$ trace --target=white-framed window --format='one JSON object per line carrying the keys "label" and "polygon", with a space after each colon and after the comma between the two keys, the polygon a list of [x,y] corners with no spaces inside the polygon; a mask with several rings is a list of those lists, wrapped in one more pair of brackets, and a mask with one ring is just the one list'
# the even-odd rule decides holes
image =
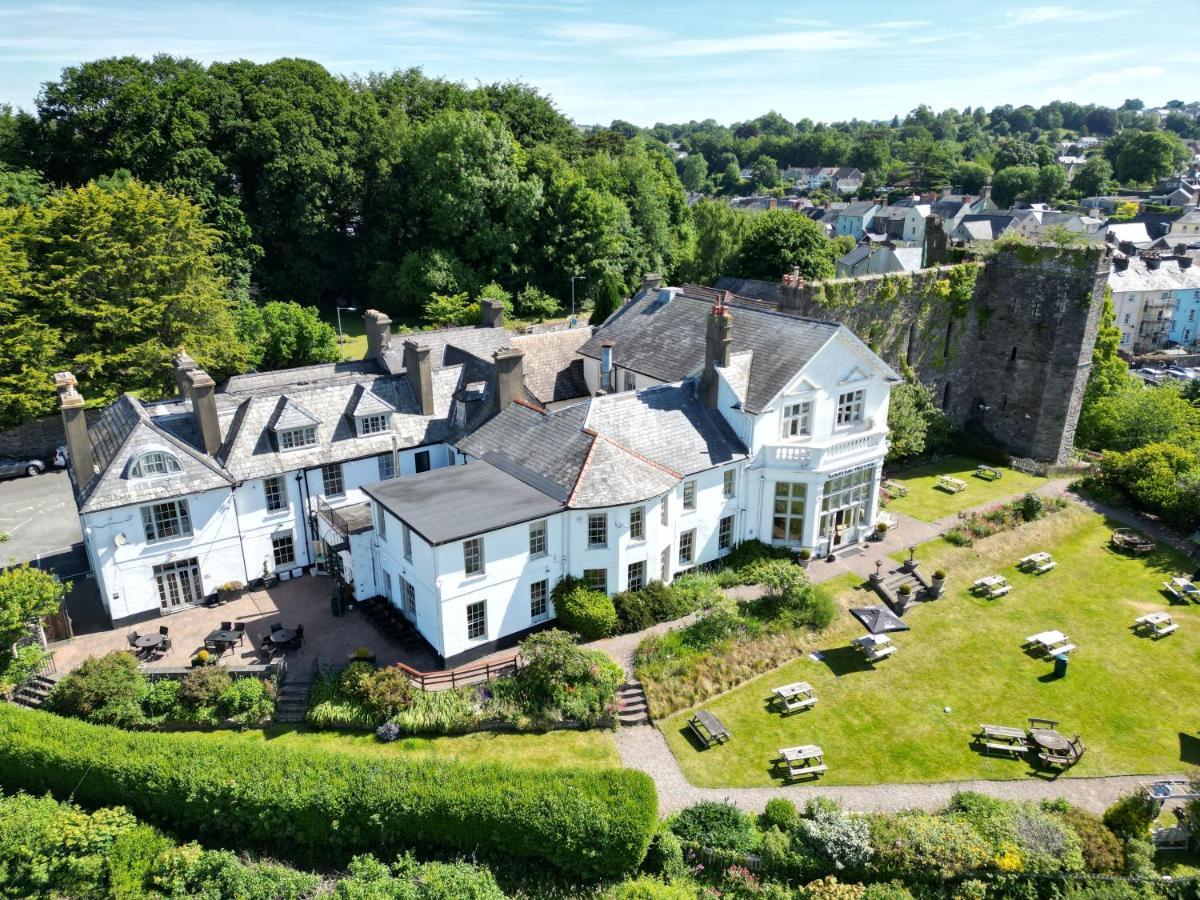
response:
{"label": "white-framed window", "polygon": [[400,581],[403,599],[404,610],[409,619],[415,623],[417,619],[417,611],[415,597],[415,587],[408,581],[401,576]]}
{"label": "white-framed window", "polygon": [[169,501],[141,508],[144,529],[147,543],[151,543],[193,535],[187,501]]}
{"label": "white-framed window", "polygon": [[472,538],[464,541],[463,545],[464,561],[464,569],[466,576],[484,574],[483,542],[481,538]]}
{"label": "white-framed window", "polygon": [[407,561],[412,562],[412,535],[410,527],[406,523],[402,523],[402,539],[404,556]]}
{"label": "white-framed window", "polygon": [[607,547],[608,518],[607,513],[592,513],[588,515],[587,527],[588,547],[593,548]]}
{"label": "white-framed window", "polygon": [[727,499],[732,498],[736,495],[736,470],[732,469],[728,469],[723,472],[723,497]]}
{"label": "white-framed window", "polygon": [[801,436],[811,435],[811,419],[812,401],[801,401],[793,403],[786,404],[783,409],[782,430],[781,435],[784,439]]}
{"label": "white-framed window", "polygon": [[646,561],[630,562],[627,567],[627,591],[636,591],[640,590],[644,587],[646,580]]}
{"label": "white-framed window", "polygon": [[772,532],[773,540],[794,543],[802,543],[807,491],[806,485],[800,482],[792,483],[779,482],[775,484]]}
{"label": "white-framed window", "polygon": [[390,429],[390,415],[386,413],[380,414],[374,414],[358,417],[359,432],[360,436],[366,436],[381,433]]}
{"label": "white-framed window", "polygon": [[666,527],[669,523],[669,507],[670,493],[668,493],[663,496],[660,506],[660,524]]}
{"label": "white-framed window", "polygon": [[345,494],[343,471],[342,465],[338,463],[323,465],[321,469],[323,488],[323,493],[327,496],[340,496]]}
{"label": "white-framed window", "polygon": [[531,523],[529,527],[529,553],[530,557],[538,557],[545,556],[547,552],[547,520],[541,520],[536,522]]}
{"label": "white-framed window", "polygon": [[549,612],[549,589],[548,580],[544,579],[530,584],[530,610],[531,622],[537,623],[547,620]]}
{"label": "white-framed window", "polygon": [[378,457],[378,474],[380,480],[388,480],[395,477],[395,460],[393,454],[389,452]]}
{"label": "white-framed window", "polygon": [[467,636],[468,640],[478,640],[487,637],[487,618],[486,601],[478,601],[467,605],[466,610]]}
{"label": "white-framed window", "polygon": [[291,531],[272,535],[271,538],[273,563],[275,570],[291,565],[295,562],[294,537]]}
{"label": "white-framed window", "polygon": [[380,538],[386,540],[387,534],[387,517],[383,506],[377,503],[374,506],[376,522],[376,529]]}
{"label": "white-framed window", "polygon": [[633,372],[626,370],[623,374],[623,388],[624,392],[632,392],[636,390],[636,377]]}
{"label": "white-framed window", "polygon": [[683,483],[682,496],[682,506],[685,511],[694,511],[697,505],[696,492],[696,484],[695,480],[690,480]]}
{"label": "white-framed window", "polygon": [[680,534],[679,547],[679,555],[678,557],[680,565],[691,565],[694,560],[696,529],[691,529]]}
{"label": "white-framed window", "polygon": [[865,393],[863,389],[858,389],[841,394],[838,399],[837,422],[838,427],[862,422],[864,413]]}
{"label": "white-framed window", "polygon": [[726,550],[731,548],[732,544],[734,520],[734,515],[730,515],[721,518],[719,522],[718,539],[718,546],[719,550]]}
{"label": "white-framed window", "polygon": [[630,508],[630,540],[637,541],[641,541],[645,539],[645,506],[638,506]]}
{"label": "white-framed window", "polygon": [[283,476],[272,476],[263,480],[263,486],[266,509],[270,512],[281,511],[288,507],[286,487]]}
{"label": "white-framed window", "polygon": [[282,430],[277,433],[277,439],[281,450],[290,450],[316,445],[316,426],[306,426],[301,428]]}
{"label": "white-framed window", "polygon": [[670,574],[671,546],[669,543],[662,551],[660,557],[660,580],[665,584],[670,581]]}
{"label": "white-framed window", "polygon": [[138,457],[130,468],[130,476],[134,478],[146,478],[180,473],[182,468],[177,458],[169,453],[162,451],[149,451]]}
{"label": "white-framed window", "polygon": [[587,588],[591,590],[607,594],[608,592],[608,572],[607,568],[583,569],[583,580]]}

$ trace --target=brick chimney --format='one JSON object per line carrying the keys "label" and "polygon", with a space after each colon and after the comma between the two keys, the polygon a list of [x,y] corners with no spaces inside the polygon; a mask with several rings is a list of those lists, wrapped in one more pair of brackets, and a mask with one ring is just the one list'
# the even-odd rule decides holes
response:
{"label": "brick chimney", "polygon": [[191,400],[196,427],[201,439],[204,452],[213,457],[221,447],[221,436],[214,393],[215,383],[205,371],[197,368],[187,372],[188,389],[187,394]]}
{"label": "brick chimney", "polygon": [[504,310],[500,301],[493,299],[483,299],[480,306],[481,312],[481,327],[486,328],[503,328],[504,322]]}
{"label": "brick chimney", "polygon": [[1129,263],[1128,257],[1123,255],[1115,255],[1112,262],[1114,270],[1119,271],[1124,271],[1128,269]]}
{"label": "brick chimney", "polygon": [[524,395],[524,381],[523,364],[524,350],[518,348],[506,347],[493,352],[493,359],[496,367],[497,383],[497,412],[502,411],[508,407],[513,400]]}
{"label": "brick chimney", "polygon": [[381,360],[383,354],[390,349],[391,329],[391,319],[384,313],[377,310],[367,310],[364,317],[367,341],[367,359]]}
{"label": "brick chimney", "polygon": [[732,318],[728,304],[731,297],[730,292],[725,292],[713,307],[707,321],[706,335],[705,363],[700,383],[701,398],[709,409],[718,409],[719,381],[716,368],[729,366],[732,340]]}
{"label": "brick chimney", "polygon": [[657,289],[661,284],[663,279],[661,275],[656,273],[648,273],[643,275],[642,282],[642,289],[646,291],[652,291]]}
{"label": "brick chimney", "polygon": [[94,459],[86,421],[84,398],[76,388],[77,382],[75,376],[69,372],[59,372],[54,375],[54,385],[58,395],[69,457],[69,466],[77,489],[81,489],[95,474]]}
{"label": "brick chimney", "polygon": [[180,396],[187,398],[188,382],[185,374],[200,367],[189,355],[186,350],[182,349],[173,356],[174,376]]}
{"label": "brick chimney", "polygon": [[1181,255],[1176,258],[1178,266],[1181,270],[1186,269],[1191,267],[1193,263],[1193,258],[1185,255]]}
{"label": "brick chimney", "polygon": [[432,374],[431,348],[414,340],[405,340],[403,346],[403,361],[410,386],[417,400],[421,415],[430,416],[434,414]]}

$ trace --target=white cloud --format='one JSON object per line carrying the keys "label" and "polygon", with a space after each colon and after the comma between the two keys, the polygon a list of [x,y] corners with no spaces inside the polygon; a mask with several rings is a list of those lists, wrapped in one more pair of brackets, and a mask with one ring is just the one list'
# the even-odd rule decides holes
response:
{"label": "white cloud", "polygon": [[1125,16],[1132,11],[1125,9],[1112,9],[1108,10],[1080,9],[1059,5],[1029,7],[1006,12],[1007,27],[1014,27],[1070,20],[1075,23],[1087,23],[1103,21]]}
{"label": "white cloud", "polygon": [[897,20],[895,21],[887,21],[867,23],[868,27],[886,30],[905,30],[928,26],[933,24],[926,20]]}
{"label": "white cloud", "polygon": [[1093,73],[1080,82],[1080,86],[1114,85],[1129,81],[1157,78],[1161,77],[1165,71],[1164,67],[1156,65],[1146,65],[1123,68],[1119,70]]}
{"label": "white cloud", "polygon": [[806,52],[831,51],[879,46],[879,38],[848,30],[830,30],[826,31],[790,31],[700,39],[681,39],[655,47],[656,56],[689,57],[772,52]]}
{"label": "white cloud", "polygon": [[644,42],[657,42],[668,39],[669,35],[646,26],[612,22],[581,22],[569,24],[555,25],[544,29],[544,33],[555,38],[581,44],[630,44]]}

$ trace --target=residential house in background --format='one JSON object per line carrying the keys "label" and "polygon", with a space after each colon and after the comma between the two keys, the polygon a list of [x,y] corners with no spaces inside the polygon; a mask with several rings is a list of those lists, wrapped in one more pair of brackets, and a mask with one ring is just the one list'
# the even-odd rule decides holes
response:
{"label": "residential house in background", "polygon": [[966,242],[995,240],[1013,228],[1017,221],[1017,216],[1009,212],[996,212],[998,213],[970,214],[962,216],[958,224],[949,234],[952,239]]}
{"label": "residential house in background", "polygon": [[838,260],[836,266],[836,277],[841,278],[872,274],[884,274],[916,271],[922,267],[924,249],[922,245],[906,246],[898,246],[891,241],[881,244],[867,242],[861,243]]}
{"label": "residential house in background", "polygon": [[849,204],[839,212],[838,218],[834,230],[837,235],[849,235],[857,241],[861,239],[876,213],[880,210],[879,204],[872,201],[856,201]]}
{"label": "residential house in background", "polygon": [[[1113,264],[1108,280],[1118,327],[1121,331],[1120,349],[1128,354],[1137,355],[1162,349],[1169,340],[1184,344],[1194,342],[1197,336],[1194,318],[1197,299],[1200,294],[1200,270],[1195,267],[1191,257],[1163,258],[1153,251],[1136,256],[1114,255]],[[1176,311],[1183,313],[1183,321],[1175,322]]]}

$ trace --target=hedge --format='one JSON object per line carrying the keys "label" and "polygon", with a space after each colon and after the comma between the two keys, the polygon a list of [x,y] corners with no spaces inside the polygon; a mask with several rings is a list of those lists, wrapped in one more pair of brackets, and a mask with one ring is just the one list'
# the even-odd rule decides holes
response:
{"label": "hedge", "polygon": [[439,848],[545,861],[570,874],[589,879],[615,877],[633,870],[644,856],[657,824],[657,797],[650,777],[632,770],[538,769],[432,760],[367,758],[332,751],[264,746],[226,735],[134,733],[0,704],[0,786],[53,795],[92,807],[121,804],[151,823],[205,843],[239,849],[258,849],[303,865],[342,865],[355,854],[370,851],[386,859],[413,847]]}

